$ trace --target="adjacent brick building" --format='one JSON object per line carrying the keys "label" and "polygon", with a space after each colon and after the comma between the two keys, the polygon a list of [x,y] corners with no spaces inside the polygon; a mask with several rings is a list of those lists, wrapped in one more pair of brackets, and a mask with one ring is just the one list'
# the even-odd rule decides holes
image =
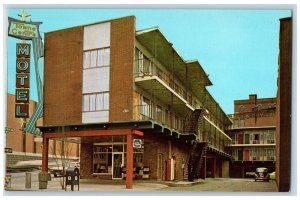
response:
{"label": "adjacent brick building", "polygon": [[253,176],[255,169],[259,167],[267,167],[270,173],[271,172],[275,171],[276,153],[276,136],[275,132],[276,128],[276,98],[257,98],[256,94],[249,95],[249,99],[243,100],[234,100],[234,114],[231,116],[234,123],[232,128],[228,133],[232,139],[232,143],[230,147],[232,156],[232,161],[230,164],[230,177],[237,178],[241,178]]}
{"label": "adjacent brick building", "polygon": [[276,180],[279,192],[286,192],[290,190],[291,168],[291,124],[292,90],[292,75],[291,77],[292,69],[292,17],[280,19],[279,53],[278,79],[277,84],[277,108],[276,139],[277,147],[276,152],[276,156],[278,157],[276,165]]}
{"label": "adjacent brick building", "polygon": [[[185,178],[229,177],[229,163],[230,157],[224,147],[232,141],[225,133],[232,122],[205,88],[212,85],[198,60],[185,61],[178,53],[157,27],[138,31],[135,30],[135,16],[130,16],[97,23],[84,25],[46,33],[45,38],[44,124],[40,127],[43,132],[44,144],[43,155],[44,163],[43,170],[47,172],[48,140],[52,138],[76,138],[81,143],[80,166],[81,178],[126,179],[127,189],[132,187],[132,178],[162,180],[181,180]],[[189,174],[198,174],[193,177]]]}
{"label": "adjacent brick building", "polygon": [[[34,160],[42,160],[42,137],[34,135],[30,133],[25,133],[21,130],[24,125],[24,120],[21,118],[15,118],[15,95],[11,94],[7,94],[6,105],[7,105],[6,127],[14,129],[12,132],[7,132],[6,135],[5,148],[12,148],[12,153],[6,153],[6,166],[10,167],[14,165],[19,161]],[[49,151],[51,160],[59,158],[59,157],[62,152],[62,147],[65,146],[64,149],[68,151],[67,154],[68,158],[74,160],[78,160],[79,156],[80,144],[78,143],[64,141],[54,140],[50,140],[49,145]],[[36,107],[37,103],[34,101],[30,100],[29,107],[29,117],[31,116]],[[42,125],[42,119],[37,122]]]}

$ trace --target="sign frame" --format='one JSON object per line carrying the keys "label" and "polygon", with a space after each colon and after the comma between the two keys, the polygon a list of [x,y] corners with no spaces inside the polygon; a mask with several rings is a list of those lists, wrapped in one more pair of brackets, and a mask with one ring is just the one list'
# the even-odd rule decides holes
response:
{"label": "sign frame", "polygon": [[[42,24],[42,22],[28,22],[19,20],[14,18],[8,17],[9,24],[8,27],[8,35],[10,36],[18,39],[31,40],[34,38],[41,38],[40,32],[39,29],[40,24]],[[12,23],[14,23],[27,24],[32,26],[36,26],[36,30],[37,34],[36,36],[27,36],[14,34],[10,33]]]}

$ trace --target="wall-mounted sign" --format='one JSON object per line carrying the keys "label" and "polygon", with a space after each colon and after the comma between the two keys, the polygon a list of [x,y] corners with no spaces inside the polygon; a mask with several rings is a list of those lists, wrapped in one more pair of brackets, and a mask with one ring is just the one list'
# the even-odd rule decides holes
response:
{"label": "wall-mounted sign", "polygon": [[8,17],[9,23],[8,31],[8,35],[16,38],[21,39],[30,40],[34,38],[38,38],[40,37],[39,32],[39,24],[40,26],[41,22],[27,22]]}
{"label": "wall-mounted sign", "polygon": [[133,139],[133,147],[136,148],[142,148],[142,140],[140,139]]}
{"label": "wall-mounted sign", "polygon": [[12,148],[5,148],[5,153],[12,153]]}
{"label": "wall-mounted sign", "polygon": [[41,143],[43,142],[43,138],[41,137],[36,137],[35,139],[34,137],[34,142]]}
{"label": "wall-mounted sign", "polygon": [[16,90],[15,103],[16,101],[15,110],[15,117],[18,118],[28,118],[29,116],[29,104],[30,94],[29,90],[30,84],[30,52],[31,46],[30,44],[22,43],[18,43],[16,47]]}

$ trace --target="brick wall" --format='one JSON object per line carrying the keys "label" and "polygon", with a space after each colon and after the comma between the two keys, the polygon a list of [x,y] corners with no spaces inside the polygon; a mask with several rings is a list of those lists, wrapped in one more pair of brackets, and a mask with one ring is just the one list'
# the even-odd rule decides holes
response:
{"label": "brick wall", "polygon": [[[275,126],[276,124],[276,110],[274,109],[269,109],[270,104],[272,106],[276,105],[276,98],[265,98],[257,99],[257,95],[249,95],[249,99],[245,100],[235,100],[234,103],[234,123],[239,126],[240,126],[240,119],[244,119],[244,123],[245,123],[244,127],[250,127],[269,126]],[[255,112],[254,113],[252,109],[257,105],[261,105],[259,111]],[[242,106],[242,111],[241,109]]]}
{"label": "brick wall", "polygon": [[87,138],[81,138],[81,146],[80,163],[80,173],[81,178],[91,178],[91,176],[93,172],[93,143],[89,142],[88,142]]}
{"label": "brick wall", "polygon": [[133,88],[134,84],[133,75],[134,55],[135,27],[135,17],[132,16],[111,21],[111,32],[110,63],[111,61],[110,70],[110,108],[109,121],[128,121],[133,119],[133,95],[134,91]]}
{"label": "brick wall", "polygon": [[[163,180],[165,180],[166,174],[166,162],[169,157],[169,148],[168,139],[164,137],[159,137],[155,134],[154,133],[152,134],[145,134],[144,137],[144,166],[148,166],[150,167],[151,175],[151,179],[157,179],[158,171],[158,155],[162,153],[163,159],[163,167],[162,165],[163,171],[162,169]],[[176,162],[175,179],[180,180],[184,179],[183,178],[183,171],[181,167],[181,166],[186,160],[188,156],[189,150],[188,145],[172,140],[171,143],[171,156],[175,156],[176,160]]]}
{"label": "brick wall", "polygon": [[45,34],[45,46],[44,89],[44,125],[76,124],[80,124],[82,120],[82,80],[83,46],[83,27],[72,28],[48,33]]}
{"label": "brick wall", "polygon": [[[7,112],[6,110],[7,124],[4,126],[15,129],[13,131],[6,134],[6,142],[5,147],[8,147],[13,149],[13,151],[22,152],[23,150],[23,137],[25,136],[20,129],[21,129],[22,123],[23,118],[15,118],[15,95],[9,94],[7,94]],[[33,140],[34,136],[33,134],[27,133],[26,136],[26,152],[34,153],[34,144]],[[29,110],[29,117],[31,117],[36,106],[36,102],[32,101],[30,101]],[[29,120],[28,118],[27,121]]]}

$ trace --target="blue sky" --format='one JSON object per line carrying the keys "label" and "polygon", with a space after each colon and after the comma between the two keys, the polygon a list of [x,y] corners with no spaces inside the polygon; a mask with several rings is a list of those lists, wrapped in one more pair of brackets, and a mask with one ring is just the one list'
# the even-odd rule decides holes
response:
{"label": "blue sky", "polygon": [[[204,69],[213,83],[208,89],[216,100],[227,114],[233,113],[234,99],[247,99],[249,94],[257,93],[258,98],[275,97],[277,89],[277,81],[279,33],[279,19],[285,17],[291,16],[291,10],[208,10],[192,9],[188,10],[180,9],[113,9],[39,9],[26,9],[26,12],[31,13],[31,21],[40,21],[44,23],[40,26],[41,36],[46,32],[60,29],[125,16],[132,15],[136,15],[136,26],[137,30],[155,26],[159,26],[164,35],[173,43],[175,48],[185,60],[198,59]],[[7,50],[8,54],[7,78],[8,92],[15,94],[15,64],[16,60],[15,51],[15,46],[20,40],[9,37]],[[31,73],[31,99],[37,100],[34,70],[34,66],[32,62]],[[17,15],[23,9],[8,9],[8,16],[20,19]]]}

